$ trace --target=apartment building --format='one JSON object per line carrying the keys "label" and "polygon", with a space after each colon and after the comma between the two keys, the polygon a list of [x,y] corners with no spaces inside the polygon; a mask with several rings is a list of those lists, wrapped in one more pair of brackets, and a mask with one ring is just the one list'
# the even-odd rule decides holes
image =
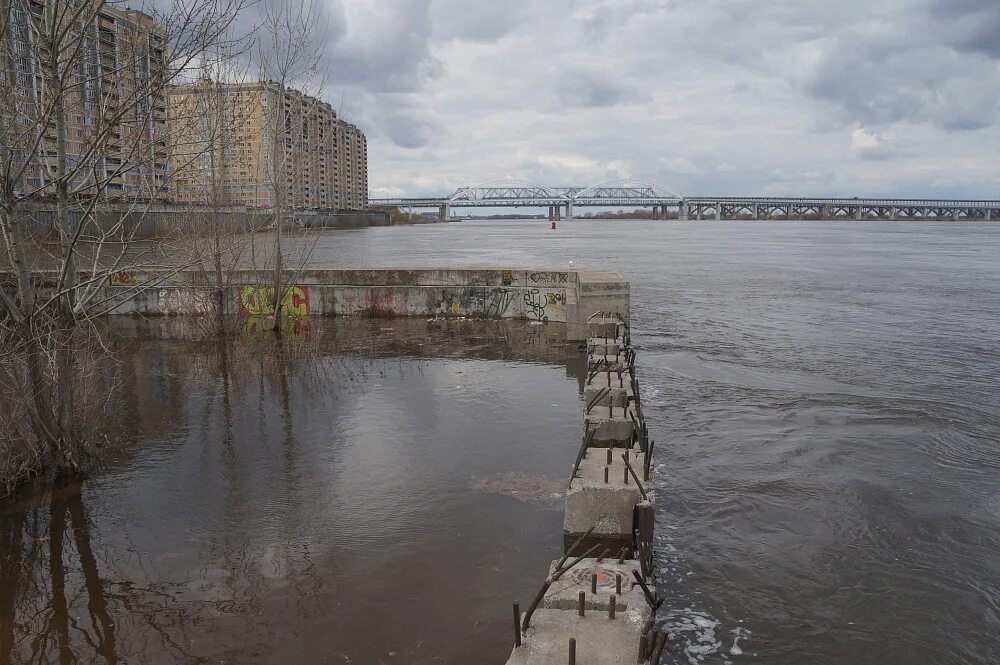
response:
{"label": "apartment building", "polygon": [[367,148],[365,136],[358,128],[338,119],[330,104],[293,90],[283,90],[274,82],[225,83],[208,80],[169,88],[168,113],[171,136],[172,195],[177,203],[241,205],[264,208],[275,206],[274,194],[283,195],[283,205],[304,209],[337,210],[362,210],[367,202]]}
{"label": "apartment building", "polygon": [[[42,18],[52,5],[67,13],[67,6],[81,9],[65,39],[59,61],[69,74],[62,100],[65,109],[67,159],[71,193],[82,196],[100,193],[111,198],[163,198],[167,172],[166,98],[160,81],[164,66],[165,34],[152,17],[138,10],[122,9],[86,0],[29,0],[9,6],[0,55],[0,85],[4,99],[4,137],[14,144],[6,146],[30,164],[14,189],[19,193],[53,194],[52,179],[56,169],[56,124],[53,114],[56,85],[44,66],[51,57],[39,32],[46,27]],[[34,145],[33,128],[43,128],[41,141]]]}

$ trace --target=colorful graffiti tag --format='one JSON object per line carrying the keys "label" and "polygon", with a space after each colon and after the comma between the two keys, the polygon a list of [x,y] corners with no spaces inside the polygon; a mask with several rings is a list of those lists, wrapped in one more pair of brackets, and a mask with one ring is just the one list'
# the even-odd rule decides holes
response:
{"label": "colorful graffiti tag", "polygon": [[[259,287],[247,286],[241,290],[240,301],[244,314],[252,316],[274,315],[274,289],[270,287]],[[290,287],[286,290],[281,302],[282,315],[293,317],[304,317],[309,315],[309,291],[307,286],[296,286]]]}

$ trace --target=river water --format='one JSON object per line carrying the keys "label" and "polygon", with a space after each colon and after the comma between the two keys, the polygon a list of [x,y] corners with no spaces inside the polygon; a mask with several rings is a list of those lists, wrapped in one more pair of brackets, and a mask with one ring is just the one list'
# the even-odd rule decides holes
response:
{"label": "river water", "polygon": [[[631,282],[633,334],[656,455],[658,555],[666,623],[683,649],[676,662],[732,663],[996,664],[1000,650],[1000,226],[980,223],[587,221],[561,223],[494,221],[337,231],[289,238],[298,260],[319,267],[477,265],[599,268],[621,271]],[[313,322],[294,362],[253,349],[183,344],[175,330],[124,328],[128,401],[124,426],[136,443],[99,477],[0,511],[0,660],[56,662],[158,662],[503,663],[509,648],[510,600],[528,601],[560,545],[559,491],[579,439],[580,358],[562,346],[556,326],[420,322]]]}

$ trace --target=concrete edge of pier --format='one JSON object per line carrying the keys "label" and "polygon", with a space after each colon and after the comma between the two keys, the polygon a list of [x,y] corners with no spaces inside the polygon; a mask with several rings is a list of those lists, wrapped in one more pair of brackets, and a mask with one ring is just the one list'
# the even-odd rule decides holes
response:
{"label": "concrete edge of pier", "polygon": [[[359,316],[386,317],[409,316],[524,320],[567,324],[567,340],[581,342],[587,338],[587,316],[598,310],[620,315],[627,323],[629,307],[629,282],[618,273],[595,270],[566,270],[546,268],[460,267],[436,268],[402,267],[388,268],[311,269],[289,272],[282,300],[283,316]],[[204,316],[214,314],[221,305],[229,313],[251,316],[273,316],[273,275],[267,271],[240,270],[227,272],[224,287],[215,286],[212,272],[199,270],[145,271],[125,270],[111,274],[94,300],[109,304],[110,314],[145,316]],[[38,271],[37,276],[55,280],[56,272]]]}
{"label": "concrete edge of pier", "polygon": [[535,597],[523,608],[517,601],[512,612],[514,644],[507,665],[611,665],[656,662],[669,646],[666,634],[656,631],[654,619],[661,602],[655,591],[653,544],[655,493],[651,466],[655,443],[648,437],[627,316],[615,311],[600,311],[587,317],[588,370],[585,384],[582,440],[567,484],[563,533],[564,555],[552,563]]}

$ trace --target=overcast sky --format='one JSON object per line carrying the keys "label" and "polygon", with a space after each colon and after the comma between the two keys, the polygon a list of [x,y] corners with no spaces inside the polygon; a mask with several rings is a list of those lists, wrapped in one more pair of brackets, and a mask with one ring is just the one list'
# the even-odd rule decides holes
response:
{"label": "overcast sky", "polygon": [[643,178],[684,194],[890,195],[1000,198],[1000,0],[325,0],[328,18],[329,101],[368,134],[371,196],[451,193],[457,186],[509,176],[551,185],[585,185],[616,178]]}

